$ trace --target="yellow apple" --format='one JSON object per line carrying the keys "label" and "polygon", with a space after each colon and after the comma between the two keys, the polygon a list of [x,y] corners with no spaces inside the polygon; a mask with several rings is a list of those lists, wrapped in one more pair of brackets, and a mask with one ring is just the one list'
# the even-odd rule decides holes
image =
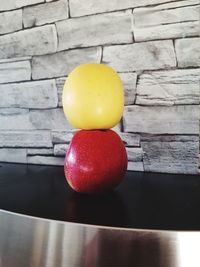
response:
{"label": "yellow apple", "polygon": [[122,116],[124,108],[124,101],[123,86],[119,75],[109,66],[102,64],[96,64],[93,63],[89,64],[81,64],[72,71],[66,80],[63,91],[62,99],[64,114],[73,127],[86,130],[101,129],[108,129],[114,127],[120,120]]}

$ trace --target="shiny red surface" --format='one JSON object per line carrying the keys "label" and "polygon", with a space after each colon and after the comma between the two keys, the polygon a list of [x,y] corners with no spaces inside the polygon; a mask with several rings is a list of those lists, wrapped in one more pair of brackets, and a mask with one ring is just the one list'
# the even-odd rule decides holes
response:
{"label": "shiny red surface", "polygon": [[101,193],[109,190],[113,188],[119,184],[123,178],[125,174],[127,167],[127,155],[124,144],[121,139],[114,131],[110,130],[95,130],[91,131],[81,130],[76,133],[71,142],[67,151],[64,163],[65,176],[69,184],[75,191],[85,193]]}

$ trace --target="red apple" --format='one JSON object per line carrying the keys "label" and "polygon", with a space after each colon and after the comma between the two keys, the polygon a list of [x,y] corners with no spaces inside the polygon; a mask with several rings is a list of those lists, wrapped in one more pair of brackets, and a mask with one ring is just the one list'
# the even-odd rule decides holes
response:
{"label": "red apple", "polygon": [[112,130],[94,130],[90,131],[84,130],[80,130],[73,136],[65,157],[64,166],[65,176],[69,184],[75,191],[83,193],[102,193],[110,190],[117,186],[120,183],[124,176],[127,168],[127,155],[125,147],[120,137]]}

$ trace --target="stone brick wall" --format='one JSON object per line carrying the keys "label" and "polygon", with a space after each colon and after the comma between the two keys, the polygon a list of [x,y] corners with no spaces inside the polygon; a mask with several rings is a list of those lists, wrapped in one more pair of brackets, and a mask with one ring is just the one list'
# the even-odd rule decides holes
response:
{"label": "stone brick wall", "polygon": [[0,2],[0,161],[25,163],[62,165],[67,145],[75,132],[64,118],[61,100],[62,89],[65,78],[74,67],[81,63],[92,62],[105,63],[115,68],[123,79],[125,90],[125,111],[121,123],[115,127],[126,145],[129,158],[129,169],[133,170],[178,173],[198,173],[199,137],[200,62],[200,37],[199,22],[200,0],[103,0],[99,1],[91,0],[9,0]]}

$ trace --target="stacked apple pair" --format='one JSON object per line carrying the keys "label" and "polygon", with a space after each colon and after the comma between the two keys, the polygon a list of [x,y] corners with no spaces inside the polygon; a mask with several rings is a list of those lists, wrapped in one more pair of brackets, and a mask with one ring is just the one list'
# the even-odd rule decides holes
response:
{"label": "stacked apple pair", "polygon": [[83,193],[103,193],[112,189],[120,183],[124,176],[127,168],[127,156],[125,147],[119,135],[110,129],[117,125],[121,119],[124,108],[124,99],[123,88],[121,80],[117,73],[111,68],[103,64],[82,64],[74,69],[67,78],[64,86],[62,99],[64,112],[66,117],[73,127],[79,129],[72,139],[65,156],[64,167],[65,176],[69,184],[75,191]]}

